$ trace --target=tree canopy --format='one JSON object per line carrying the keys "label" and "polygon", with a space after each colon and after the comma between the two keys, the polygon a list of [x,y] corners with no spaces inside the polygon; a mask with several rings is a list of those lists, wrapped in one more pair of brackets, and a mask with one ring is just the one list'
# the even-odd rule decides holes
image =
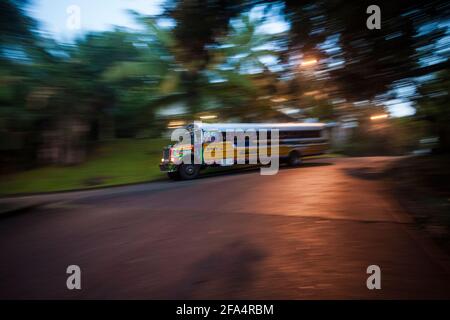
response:
{"label": "tree canopy", "polygon": [[[158,112],[176,105],[184,110],[183,119],[196,119],[200,113],[213,111],[225,120],[229,118],[253,121],[273,118],[285,109],[298,109],[302,118],[313,117],[323,121],[335,121],[340,117],[359,112],[355,103],[371,104],[378,110],[400,84],[409,82],[418,90],[411,100],[417,109],[417,117],[442,124],[448,122],[447,95],[449,16],[450,6],[447,1],[377,1],[381,11],[381,29],[370,30],[366,26],[368,1],[319,0],[313,1],[270,1],[182,0],[164,2],[164,12],[158,16],[147,16],[134,12],[130,13],[143,28],[135,31],[116,28],[109,31],[87,33],[72,43],[60,43],[41,34],[38,22],[29,17],[25,9],[28,4],[27,0],[3,0],[0,5],[0,82],[0,128],[4,137],[0,144],[3,150],[28,150],[39,160],[40,147],[54,144],[58,152],[52,161],[67,163],[81,161],[85,152],[73,156],[73,147],[87,151],[89,143],[109,138],[159,134],[166,124],[158,118]],[[281,21],[288,26],[282,30],[271,30]],[[161,19],[173,21],[172,26],[163,26]],[[448,131],[439,129],[443,142]],[[65,137],[56,144],[52,137]]]}

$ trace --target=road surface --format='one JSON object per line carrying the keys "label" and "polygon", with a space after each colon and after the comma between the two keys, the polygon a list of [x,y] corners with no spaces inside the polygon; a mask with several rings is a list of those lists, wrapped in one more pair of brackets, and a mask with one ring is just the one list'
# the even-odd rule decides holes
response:
{"label": "road surface", "polygon": [[[0,298],[15,299],[222,299],[330,299],[450,298],[449,260],[414,224],[390,193],[383,179],[382,170],[393,158],[340,158],[334,159],[311,160],[299,168],[282,170],[275,176],[261,176],[258,170],[216,176],[181,182],[162,182],[101,190],[16,199],[25,202],[43,198],[45,203],[22,214],[0,218]],[[69,291],[66,286],[66,268],[70,265],[80,265],[82,290]],[[378,265],[381,269],[381,290],[368,290],[366,284],[368,265]]]}

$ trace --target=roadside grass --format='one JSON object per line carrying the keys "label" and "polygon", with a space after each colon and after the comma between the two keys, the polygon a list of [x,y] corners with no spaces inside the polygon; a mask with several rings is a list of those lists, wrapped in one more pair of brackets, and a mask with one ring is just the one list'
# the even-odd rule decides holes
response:
{"label": "roadside grass", "polygon": [[158,164],[161,158],[163,146],[168,144],[167,139],[122,139],[109,142],[101,146],[81,165],[63,167],[57,166],[43,167],[17,173],[2,176],[0,180],[0,195],[10,195],[14,194],[48,192],[100,187],[149,181],[165,177],[159,170]]}

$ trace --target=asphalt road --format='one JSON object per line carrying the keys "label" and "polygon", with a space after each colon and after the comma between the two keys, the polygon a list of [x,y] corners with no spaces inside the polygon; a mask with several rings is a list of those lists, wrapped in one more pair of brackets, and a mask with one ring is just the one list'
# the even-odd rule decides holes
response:
{"label": "asphalt road", "polygon": [[[261,176],[258,170],[203,178],[193,181],[163,182],[101,190],[14,199],[25,202],[40,200],[47,203],[24,213],[0,218],[0,298],[5,299],[62,299],[142,299],[297,299],[450,298],[449,264],[447,257],[415,226],[408,215],[391,195],[382,177],[382,169],[393,158],[352,158],[310,161],[300,168],[281,170],[277,176]],[[70,265],[80,265],[82,289],[70,291],[66,288],[66,268]],[[366,267],[377,264],[381,269],[381,290],[368,290],[366,286]]]}

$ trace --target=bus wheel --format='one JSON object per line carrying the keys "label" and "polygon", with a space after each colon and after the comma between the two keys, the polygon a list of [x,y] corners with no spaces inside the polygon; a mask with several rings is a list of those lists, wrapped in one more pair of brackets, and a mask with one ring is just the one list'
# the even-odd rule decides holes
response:
{"label": "bus wheel", "polygon": [[175,181],[180,179],[179,173],[177,172],[168,172],[167,174],[170,179]]}
{"label": "bus wheel", "polygon": [[183,164],[179,166],[179,168],[178,172],[181,179],[186,180],[195,179],[198,175],[200,171],[200,166],[192,164]]}
{"label": "bus wheel", "polygon": [[301,157],[299,153],[295,151],[294,151],[289,154],[288,160],[287,162],[289,166],[294,167],[301,165],[302,161]]}

